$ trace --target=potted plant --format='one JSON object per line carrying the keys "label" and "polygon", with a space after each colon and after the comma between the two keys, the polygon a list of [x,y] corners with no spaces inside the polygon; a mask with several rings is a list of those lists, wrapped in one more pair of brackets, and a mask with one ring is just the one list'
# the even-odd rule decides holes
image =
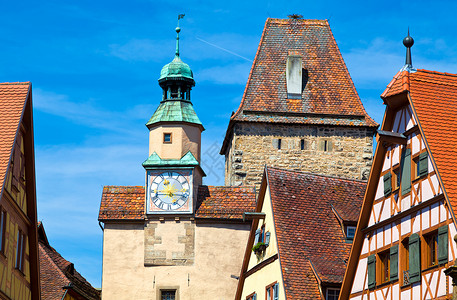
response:
{"label": "potted plant", "polygon": [[266,248],[266,246],[264,242],[258,242],[257,244],[253,246],[252,250],[256,255],[260,255]]}

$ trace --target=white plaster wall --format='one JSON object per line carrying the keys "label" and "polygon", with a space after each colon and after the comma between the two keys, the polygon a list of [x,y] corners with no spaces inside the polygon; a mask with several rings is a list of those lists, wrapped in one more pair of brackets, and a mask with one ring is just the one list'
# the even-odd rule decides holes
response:
{"label": "white plaster wall", "polygon": [[353,282],[351,293],[356,293],[368,288],[367,279],[367,258],[364,258],[359,260],[356,273]]}
{"label": "white plaster wall", "polygon": [[213,299],[230,300],[234,298],[238,281],[229,275],[239,275],[249,232],[249,225],[241,224],[197,224],[195,231],[195,262],[193,266],[144,266],[144,237],[143,224],[105,224],[104,236],[102,292],[103,299],[132,299],[139,300],[148,299],[155,300],[160,287],[179,287],[179,300]]}

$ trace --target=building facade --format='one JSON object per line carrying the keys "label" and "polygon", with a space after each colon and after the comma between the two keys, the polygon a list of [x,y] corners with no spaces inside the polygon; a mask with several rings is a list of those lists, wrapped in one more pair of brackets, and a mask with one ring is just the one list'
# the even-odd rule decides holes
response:
{"label": "building facade", "polygon": [[31,83],[0,83],[0,299],[40,299],[40,294],[37,228],[37,218],[35,178],[32,101],[32,89]]}
{"label": "building facade", "polygon": [[268,18],[266,22],[241,103],[237,110],[231,117],[220,154],[225,156],[225,185],[260,185],[264,165],[355,179],[367,179],[372,161],[372,139],[378,125],[367,114],[362,104],[337,46],[327,20],[279,19]]}
{"label": "building facade", "polygon": [[320,299],[337,300],[345,270],[358,215],[361,207],[366,182],[359,180],[341,178],[266,167],[263,177],[255,214],[246,213],[246,217],[254,219],[248,243],[235,299],[240,300],[265,299],[269,300],[292,299]]}
{"label": "building facade", "polygon": [[159,81],[163,91],[160,105],[146,124],[149,130],[149,156],[143,164],[146,175],[146,185],[133,187],[117,186],[106,186],[103,191],[99,220],[104,223],[102,299],[228,299],[234,299],[244,248],[250,231],[250,223],[243,221],[243,212],[255,210],[255,187],[215,187],[202,185],[202,177],[206,175],[201,167],[201,133],[204,129],[193,107],[191,100],[191,90],[195,83],[190,67],[181,60],[179,49],[179,27],[174,61],[163,67]]}
{"label": "building facade", "polygon": [[457,98],[457,75],[412,69],[410,49],[413,43],[412,38],[408,36],[403,42],[407,48],[407,58],[405,67],[397,73],[382,95],[386,108],[382,127],[378,134],[378,143],[355,238],[343,284],[341,299],[450,299],[452,292],[452,281],[443,273],[446,268],[455,264],[457,248],[452,238],[457,234],[455,212],[457,195],[455,187],[456,177],[456,154],[457,141],[452,134],[457,128],[456,114]]}

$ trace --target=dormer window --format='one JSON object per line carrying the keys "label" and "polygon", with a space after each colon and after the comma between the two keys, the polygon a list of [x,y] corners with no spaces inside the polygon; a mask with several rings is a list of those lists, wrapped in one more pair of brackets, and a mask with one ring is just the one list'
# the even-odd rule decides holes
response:
{"label": "dormer window", "polygon": [[163,136],[163,143],[171,144],[172,142],[172,134],[170,133],[164,133]]}
{"label": "dormer window", "polygon": [[346,238],[349,239],[354,239],[356,228],[356,226],[346,226]]}
{"label": "dormer window", "polygon": [[287,97],[290,99],[301,99],[303,78],[302,80],[302,57],[297,53],[290,51],[287,59],[286,70],[287,92]]}

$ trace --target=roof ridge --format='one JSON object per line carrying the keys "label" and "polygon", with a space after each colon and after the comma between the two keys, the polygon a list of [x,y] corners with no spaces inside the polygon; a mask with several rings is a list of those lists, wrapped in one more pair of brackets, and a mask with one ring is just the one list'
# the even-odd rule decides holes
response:
{"label": "roof ridge", "polygon": [[[61,279],[68,281],[68,283],[72,282],[66,277],[64,273],[57,264],[48,253],[48,251],[44,248],[51,248],[53,247],[48,247],[41,242],[39,242],[39,247],[41,247],[43,251],[42,251],[44,255],[54,268],[57,269],[58,273],[61,275]],[[58,251],[53,250],[56,252]],[[53,251],[50,249],[49,249],[49,250]],[[65,260],[63,257],[62,258]]]}
{"label": "roof ridge", "polygon": [[451,73],[435,71],[423,69],[417,69],[418,72],[423,72],[427,73],[443,75],[457,77],[457,74],[455,73]]}
{"label": "roof ridge", "polygon": [[26,82],[0,82],[0,85],[28,85],[32,83],[30,81],[26,81]]}
{"label": "roof ridge", "polygon": [[204,185],[199,185],[199,187],[204,187],[219,188],[223,189],[224,188],[231,188],[235,189],[237,188],[241,189],[242,188],[255,188],[255,186],[254,185],[250,185],[234,186],[220,186]]}
{"label": "roof ridge", "polygon": [[311,25],[324,25],[322,26],[328,25],[328,20],[326,19],[300,19],[282,18],[267,18],[267,22],[269,21],[276,24],[289,24],[293,22],[295,23],[299,22],[304,23]]}
{"label": "roof ridge", "polygon": [[360,179],[356,179],[340,177],[333,175],[324,174],[320,174],[302,171],[297,170],[293,170],[281,168],[270,166],[266,166],[267,170],[270,169],[271,169],[288,172],[301,174],[305,175],[309,175],[317,177],[322,177],[336,179],[342,180],[346,181],[357,182],[365,184],[368,182]]}

